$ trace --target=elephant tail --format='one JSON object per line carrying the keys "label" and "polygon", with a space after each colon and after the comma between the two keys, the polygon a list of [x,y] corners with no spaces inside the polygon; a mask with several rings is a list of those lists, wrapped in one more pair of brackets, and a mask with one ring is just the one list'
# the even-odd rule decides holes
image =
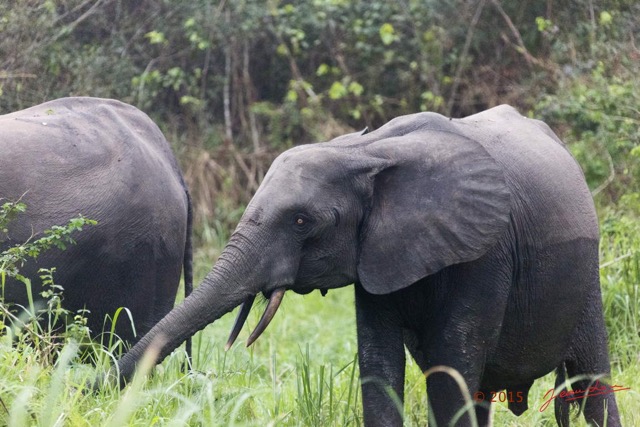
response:
{"label": "elephant tail", "polygon": [[[187,225],[185,247],[183,263],[184,287],[184,297],[185,299],[193,292],[193,246],[192,242],[193,234],[193,215],[192,200],[189,191],[185,190],[187,198]],[[192,348],[192,341],[191,337],[187,339],[185,344],[187,356],[187,363],[191,368]]]}

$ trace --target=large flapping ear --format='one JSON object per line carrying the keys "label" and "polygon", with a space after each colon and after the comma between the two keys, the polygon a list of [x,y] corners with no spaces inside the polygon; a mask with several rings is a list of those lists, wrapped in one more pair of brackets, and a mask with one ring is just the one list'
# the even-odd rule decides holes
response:
{"label": "large flapping ear", "polygon": [[478,142],[451,132],[424,129],[398,137],[386,138],[369,144],[364,151],[373,157],[387,159],[389,166],[379,171],[373,178],[373,190],[370,211],[362,227],[361,248],[358,269],[359,280],[367,291],[374,294],[385,294],[401,289],[448,266],[477,259],[495,244],[508,223],[510,212],[510,194],[501,168]]}

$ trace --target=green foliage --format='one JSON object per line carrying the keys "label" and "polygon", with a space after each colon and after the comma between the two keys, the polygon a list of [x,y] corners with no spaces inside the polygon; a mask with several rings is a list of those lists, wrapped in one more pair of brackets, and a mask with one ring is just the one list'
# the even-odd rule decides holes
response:
{"label": "green foliage", "polygon": [[[637,202],[640,188],[640,86],[635,77],[640,71],[640,54],[636,48],[621,38],[623,29],[630,27],[636,18],[634,13],[619,11],[614,15],[607,11],[601,11],[599,20],[582,27],[591,34],[589,49],[568,57],[564,53],[569,49],[575,49],[575,34],[556,35],[553,41],[554,49],[553,54],[558,60],[558,90],[552,93],[543,94],[534,107],[534,116],[541,118],[557,129],[583,168],[589,185],[600,198],[600,204],[616,203],[638,213],[640,206]],[[614,21],[618,26],[612,28]]]}
{"label": "green foliage", "polygon": [[[54,281],[55,268],[39,270],[41,282],[39,294],[46,303],[44,307],[37,305],[33,293],[34,289],[31,279],[20,274],[19,269],[28,258],[35,259],[43,252],[54,247],[63,250],[74,241],[70,234],[81,230],[86,225],[95,225],[96,221],[80,217],[71,219],[66,226],[53,226],[44,232],[42,236],[32,241],[6,248],[0,252],[0,329],[10,328],[9,338],[14,335],[20,344],[32,346],[42,363],[51,363],[61,348],[61,344],[70,340],[79,342],[89,337],[83,310],[75,314],[62,307],[62,296],[63,288]],[[28,307],[16,306],[4,299],[7,277],[12,277],[25,286],[28,297]],[[6,234],[9,223],[21,213],[26,211],[26,205],[21,202],[4,202],[0,209],[0,229]],[[59,336],[60,328],[66,330]]]}
{"label": "green foliage", "polygon": [[[357,357],[334,373],[332,365],[319,365],[317,372],[313,371],[313,359],[307,345],[305,353],[301,354],[296,365],[297,395],[298,412],[306,425],[350,425],[359,421],[359,415],[353,411],[352,404],[358,397],[358,385],[355,377],[357,362]],[[335,393],[339,391],[334,386],[334,379],[344,371],[348,371],[350,379],[347,388],[342,390],[342,394]],[[342,412],[336,411],[336,402],[346,402]]]}
{"label": "green foliage", "polygon": [[[82,230],[83,226],[88,225],[96,225],[97,221],[88,219],[80,216],[70,220],[66,226],[59,226],[55,225],[43,232],[44,236],[40,237],[36,240],[13,246],[5,250],[0,253],[0,274],[3,278],[6,275],[23,280],[24,278],[18,274],[19,266],[29,258],[37,258],[40,253],[54,247],[65,251],[67,244],[75,244],[71,234]],[[6,202],[0,210],[0,226],[4,228],[17,214],[26,210],[26,206],[22,203],[16,203]]]}
{"label": "green foliage", "polygon": [[[10,222],[14,220],[17,215],[26,211],[26,204],[19,202],[4,202],[0,207],[0,231],[2,232],[2,236],[4,236],[8,231],[7,227]],[[0,242],[4,241],[4,238],[0,240],[0,241]]]}
{"label": "green foliage", "polygon": [[565,139],[571,146],[573,152],[583,166],[588,180],[592,188],[596,188],[614,174],[617,184],[608,189],[610,197],[618,199],[624,191],[640,191],[638,184],[640,175],[640,115],[636,107],[640,101],[640,86],[632,79],[627,80],[618,75],[611,75],[606,72],[604,62],[599,62],[592,71],[563,83],[564,90],[557,95],[550,95],[539,104],[539,110],[552,123],[573,124],[565,135]]}
{"label": "green foliage", "polygon": [[[244,170],[229,186],[221,181],[207,187],[192,181],[199,222],[215,210],[210,201],[226,197],[238,206],[248,202],[254,182],[258,182],[275,154],[294,145],[324,140],[367,125],[371,130],[397,115],[429,110],[460,117],[505,102],[547,120],[567,140],[586,171],[590,185],[609,201],[619,202],[638,180],[637,122],[638,89],[635,77],[638,73],[637,17],[640,12],[636,1],[623,0],[601,3],[585,0],[549,4],[538,2],[408,0],[400,2],[373,1],[307,0],[293,2],[245,0],[235,2],[151,0],[129,3],[116,0],[62,0],[40,2],[36,8],[30,2],[2,2],[0,8],[0,112],[9,112],[49,99],[73,94],[112,97],[137,105],[157,120],[184,161],[187,177],[205,177],[204,163],[192,161],[206,149],[219,168],[231,173],[217,173],[220,181],[234,175],[233,168]],[[616,181],[609,185],[610,163],[614,165]],[[237,156],[253,155],[243,164]]]}
{"label": "green foliage", "polygon": [[[630,346],[623,343],[628,337],[627,331],[632,331],[640,338],[640,279],[640,248],[637,241],[637,237],[640,233],[640,222],[636,216],[621,215],[610,209],[606,209],[602,223],[601,254],[602,254],[601,271],[602,284],[605,291],[605,315],[610,333],[611,346],[617,348],[617,354],[627,363],[632,363],[639,353],[640,349],[637,342]],[[613,343],[622,343],[618,345]]]}
{"label": "green foliage", "polygon": [[[290,144],[306,143],[333,136],[321,128],[325,116],[350,127],[375,127],[396,115],[429,109],[459,116],[505,101],[525,107],[533,100],[512,84],[517,77],[525,88],[550,88],[545,67],[532,68],[530,57],[542,56],[541,64],[550,51],[546,36],[577,21],[580,28],[591,20],[588,5],[555,5],[552,16],[545,15],[552,10],[534,2],[523,4],[457,1],[446,2],[409,0],[404,2],[312,0],[295,2],[244,0],[239,2],[150,0],[129,4],[114,0],[90,1],[66,0],[44,3],[37,9],[25,4],[0,4],[0,59],[0,81],[5,95],[0,96],[0,111],[12,111],[44,99],[72,94],[116,97],[139,106],[166,125],[188,133],[190,139],[178,142],[202,148],[212,131],[225,136],[214,139],[216,145],[226,139],[240,149],[282,149]],[[619,10],[598,10],[598,23],[611,32],[619,20]],[[291,107],[321,116],[315,122],[307,119],[289,120]],[[253,106],[263,103],[281,114],[259,117]],[[280,141],[270,137],[271,127],[286,130]]]}

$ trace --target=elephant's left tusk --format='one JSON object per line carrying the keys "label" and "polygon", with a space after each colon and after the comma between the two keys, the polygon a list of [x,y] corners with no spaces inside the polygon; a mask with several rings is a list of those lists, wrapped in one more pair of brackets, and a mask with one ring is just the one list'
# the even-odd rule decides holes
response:
{"label": "elephant's left tusk", "polygon": [[225,351],[229,350],[235,341],[246,320],[251,309],[253,303],[255,299],[255,295],[247,298],[242,304],[239,312],[236,318],[234,325],[227,342],[225,346]]}
{"label": "elephant's left tusk", "polygon": [[277,288],[270,295],[268,304],[258,324],[255,329],[249,337],[246,344],[248,348],[251,344],[262,334],[269,324],[273,318],[280,305],[284,295],[286,288]]}

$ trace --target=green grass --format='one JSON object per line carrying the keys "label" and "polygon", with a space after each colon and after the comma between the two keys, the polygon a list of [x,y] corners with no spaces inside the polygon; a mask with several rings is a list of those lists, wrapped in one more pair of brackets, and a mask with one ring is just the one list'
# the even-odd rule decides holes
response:
{"label": "green grass", "polygon": [[[95,393],[87,393],[85,385],[102,368],[79,364],[76,357],[77,347],[72,344],[62,346],[55,365],[45,364],[34,347],[12,347],[7,335],[0,336],[0,425],[17,426],[210,426],[342,426],[363,424],[358,371],[353,288],[332,291],[324,298],[317,292],[304,296],[287,292],[281,309],[265,333],[249,350],[243,346],[251,327],[256,325],[261,311],[259,306],[255,308],[236,344],[225,354],[223,347],[236,313],[226,316],[197,335],[194,341],[194,372],[183,374],[184,351],[176,351],[145,380],[141,375],[122,391],[115,387],[106,387]],[[621,217],[603,220],[602,281],[606,318],[610,336],[613,382],[632,389],[616,393],[624,426],[640,426],[640,234],[637,221]],[[553,408],[540,412],[544,393],[553,386],[553,376],[549,375],[536,382],[529,395],[529,410],[519,418],[508,412],[506,403],[495,405],[494,426],[554,426]],[[405,395],[406,426],[424,426],[427,422],[425,379],[416,364],[408,356]],[[201,277],[209,267],[208,258],[215,255],[217,249],[210,247],[199,252],[197,271]],[[572,425],[585,426],[584,421],[580,418]],[[102,353],[103,364],[109,358]]]}

